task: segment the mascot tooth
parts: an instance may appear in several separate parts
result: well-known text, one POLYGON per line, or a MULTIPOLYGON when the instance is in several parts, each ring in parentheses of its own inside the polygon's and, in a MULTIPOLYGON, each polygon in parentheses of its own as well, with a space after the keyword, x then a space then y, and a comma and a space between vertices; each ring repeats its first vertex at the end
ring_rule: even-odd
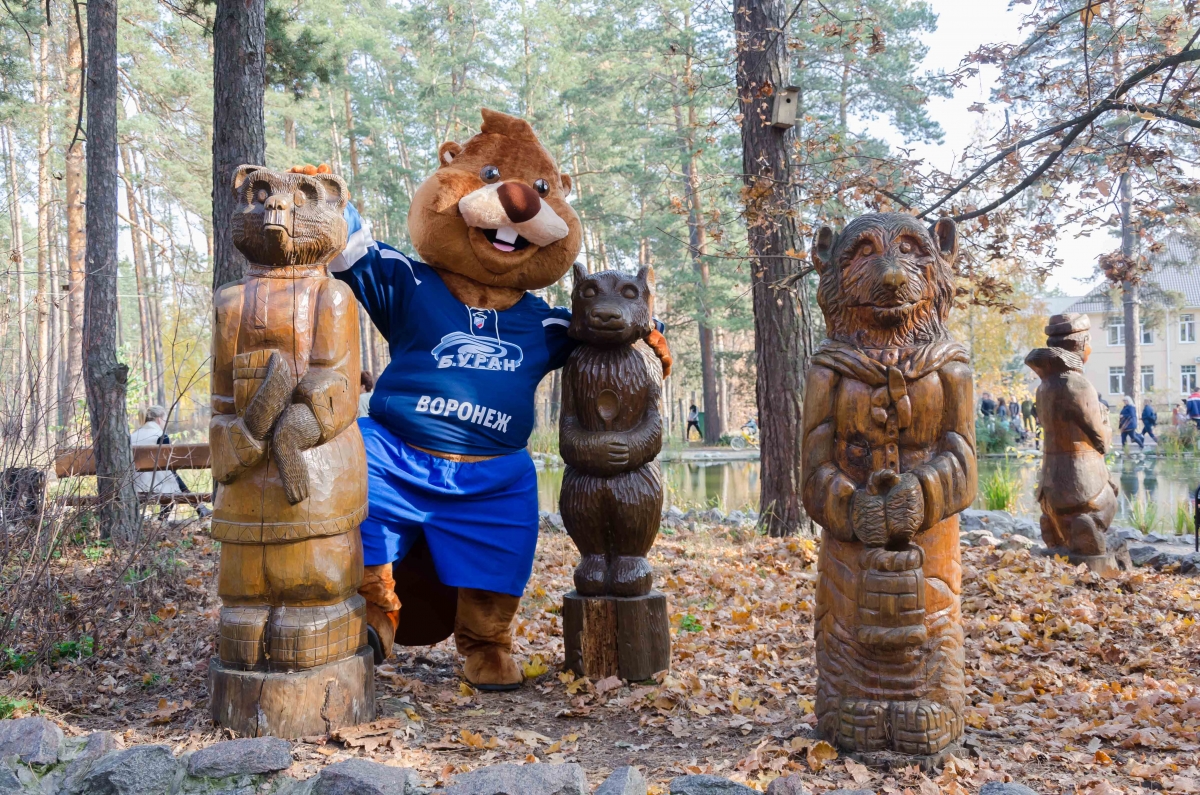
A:
MULTIPOLYGON (((568 337, 570 311, 551 307, 528 291, 555 283, 570 269, 581 247, 582 231, 578 216, 566 200, 572 184, 525 121, 485 109, 480 133, 463 144, 447 141, 438 150, 438 168, 413 194, 408 219, 409 235, 419 260, 374 239, 352 204, 346 206, 349 244, 329 269, 350 287, 390 346, 391 360, 372 393, 368 417, 359 420, 368 458, 369 513, 362 527, 366 616, 377 662, 387 657, 393 644, 430 645, 454 633, 467 681, 483 690, 517 688, 524 676, 512 656, 512 623, 533 565, 538 530, 537 477, 526 447, 534 422, 534 391, 546 373, 563 365, 576 344, 568 337)), ((662 358, 670 358, 660 332, 653 330, 646 340, 662 358)))

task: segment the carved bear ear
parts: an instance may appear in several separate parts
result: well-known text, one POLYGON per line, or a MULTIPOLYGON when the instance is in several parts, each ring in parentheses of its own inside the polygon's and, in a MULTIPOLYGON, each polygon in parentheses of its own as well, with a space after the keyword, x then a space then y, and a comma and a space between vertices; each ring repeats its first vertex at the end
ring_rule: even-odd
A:
POLYGON ((573 279, 573 291, 577 289, 589 276, 583 265, 578 262, 575 262, 572 267, 573 279))
POLYGON ((572 179, 568 173, 561 173, 560 178, 563 188, 564 196, 569 195, 572 189, 572 179))
POLYGON ((654 287, 654 273, 652 267, 648 265, 643 265, 638 270, 635 278, 643 286, 652 291, 654 287))
POLYGON ((833 263, 832 259, 833 249, 838 237, 830 226, 821 226, 814 237, 811 254, 814 265, 819 273, 825 273, 833 263))
POLYGON ((447 166, 461 153, 462 148, 458 143, 451 141, 447 141, 440 146, 438 154, 439 164, 439 168, 447 166))
POLYGON ((243 186, 248 175, 263 168, 262 166, 256 165, 245 164, 238 167, 233 176, 231 187, 235 195, 239 194, 243 186))
POLYGON ((327 201, 337 205, 339 209, 344 209, 349 199, 348 189, 345 183, 341 178, 330 173, 314 175, 310 178, 320 183, 324 189, 327 201))
POLYGON ((955 223, 950 217, 942 217, 931 228, 931 233, 938 246, 943 257, 949 262, 953 262, 957 254, 958 246, 957 228, 955 223))

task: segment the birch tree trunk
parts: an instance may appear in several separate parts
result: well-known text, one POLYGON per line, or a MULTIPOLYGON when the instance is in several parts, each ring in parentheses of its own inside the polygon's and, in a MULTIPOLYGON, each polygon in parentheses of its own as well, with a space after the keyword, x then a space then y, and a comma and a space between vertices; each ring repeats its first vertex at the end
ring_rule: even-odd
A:
POLYGON ((87 6, 88 63, 87 82, 87 175, 88 195, 86 264, 88 277, 85 283, 83 345, 85 352, 84 376, 96 464, 100 531, 112 538, 115 545, 130 546, 137 540, 140 529, 138 504, 133 482, 131 446, 126 414, 128 367, 117 359, 118 214, 117 209, 117 0, 90 0, 87 6))
POLYGON ((794 257, 800 246, 793 216, 789 153, 795 133, 771 126, 772 97, 786 84, 787 54, 786 13, 784 0, 735 0, 734 19, 737 41, 737 84, 742 131, 748 245, 754 258, 752 265, 753 306, 755 321, 756 388, 761 440, 761 521, 768 534, 778 537, 796 533, 804 518, 800 497, 803 379, 808 363, 807 302, 798 300, 786 284, 795 281, 798 262, 794 257))
MULTIPOLYGON (((64 441, 74 435, 78 402, 83 396, 82 369, 82 338, 84 302, 86 234, 84 180, 84 144, 81 136, 76 136, 73 131, 65 152, 65 193, 67 240, 67 279, 68 289, 66 301, 67 330, 65 379, 62 388, 62 424, 64 429, 59 441, 64 441)), ((67 22, 67 51, 65 75, 65 94, 72 124, 78 119, 83 100, 82 91, 83 46, 73 19, 67 22)))
POLYGON ((246 259, 234 248, 229 229, 231 215, 236 205, 232 192, 232 178, 236 169, 243 164, 265 165, 265 141, 263 104, 265 85, 265 0, 217 0, 213 32, 214 52, 213 185, 213 288, 243 278, 247 267, 246 259))
POLYGON ((15 140, 10 127, 0 128, 7 172, 8 197, 12 250, 8 258, 14 275, 15 305, 10 308, 15 312, 17 335, 15 404, 17 409, 17 431, 21 449, 26 451, 30 426, 28 398, 31 393, 29 346, 25 298, 25 252, 22 217, 19 200, 20 192, 18 181, 19 175, 16 165, 15 140))

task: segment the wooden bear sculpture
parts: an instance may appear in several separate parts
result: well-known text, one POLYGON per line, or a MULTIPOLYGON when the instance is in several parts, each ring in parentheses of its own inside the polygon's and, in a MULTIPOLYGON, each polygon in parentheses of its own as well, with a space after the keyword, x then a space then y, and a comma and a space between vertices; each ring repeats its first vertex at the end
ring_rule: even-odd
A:
POLYGON ((566 466, 560 500, 563 523, 582 556, 574 575, 576 590, 563 605, 568 664, 587 676, 619 675, 630 680, 643 679, 667 667, 669 659, 665 597, 651 592, 653 572, 646 558, 659 529, 663 496, 661 473, 656 458, 663 444, 659 403, 663 366, 647 346, 634 345, 651 331, 652 288, 648 268, 642 268, 634 278, 615 270, 588 275, 577 263, 574 267, 570 336, 581 343, 564 366, 559 446, 566 466))
POLYGON ((373 668, 366 638, 363 598, 356 593, 362 579, 362 554, 358 528, 366 513, 366 463, 362 439, 356 424, 360 365, 359 322, 351 289, 327 276, 326 265, 345 246, 347 189, 340 178, 330 175, 279 174, 252 165, 237 170, 233 186, 240 203, 232 224, 233 242, 251 263, 247 277, 219 289, 214 301, 211 444, 213 477, 217 484, 211 537, 222 542, 218 590, 222 599, 217 660, 210 665, 210 702, 215 721, 242 734, 298 737, 373 718, 373 668))
POLYGON ((972 504, 976 491, 972 383, 966 348, 949 338, 945 325, 955 291, 951 267, 958 247, 954 222, 944 218, 928 230, 910 215, 876 214, 856 218, 838 235, 826 226, 817 234, 812 255, 820 275, 818 298, 830 335, 813 358, 805 394, 802 498, 809 515, 824 528, 820 553, 816 621, 818 730, 823 738, 872 762, 890 752, 936 760, 955 744, 962 732, 965 697, 958 512, 972 504))
POLYGON ((1075 564, 1082 562, 1100 574, 1115 574, 1126 553, 1123 549, 1109 550, 1105 535, 1117 511, 1119 491, 1103 459, 1111 444, 1112 435, 1107 409, 1100 404, 1098 393, 1082 372, 1090 353, 1090 321, 1086 314, 1053 315, 1045 329, 1049 346, 1031 351, 1024 361, 1042 379, 1037 391, 1038 415, 1044 429, 1045 447, 1037 497, 1042 508, 1041 527, 1043 539, 1050 554, 1066 555, 1075 564))

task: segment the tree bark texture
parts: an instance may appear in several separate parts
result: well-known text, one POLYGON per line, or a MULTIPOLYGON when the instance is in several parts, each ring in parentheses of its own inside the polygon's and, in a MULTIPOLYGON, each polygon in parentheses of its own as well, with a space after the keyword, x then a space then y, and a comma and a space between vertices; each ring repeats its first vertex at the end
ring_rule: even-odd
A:
POLYGON ((117 0, 92 0, 87 5, 89 69, 87 75, 87 177, 88 193, 86 271, 83 330, 84 376, 97 469, 100 530, 120 546, 135 542, 140 525, 137 499, 133 484, 132 457, 126 413, 126 393, 128 367, 117 359, 118 216, 117 201, 117 0))
MULTIPOLYGON (((1141 386, 1141 357, 1140 353, 1141 335, 1139 283, 1135 280, 1126 280, 1121 283, 1123 302, 1123 321, 1125 337, 1125 394, 1132 398, 1136 406, 1138 402, 1141 386)), ((1132 223, 1132 181, 1130 173, 1127 169, 1121 176, 1119 181, 1121 230, 1121 251, 1127 263, 1132 262, 1136 252, 1137 232, 1132 223)))
POLYGON ((15 301, 11 308, 15 312, 17 336, 15 404, 18 422, 14 429, 19 440, 18 449, 28 454, 27 436, 30 426, 28 398, 33 392, 28 376, 30 364, 28 330, 25 300, 25 273, 26 269, 23 224, 19 199, 21 191, 18 183, 19 175, 16 163, 15 140, 10 127, 2 127, 0 131, 0 148, 5 154, 5 164, 7 171, 9 216, 11 223, 11 252, 8 257, 14 277, 13 282, 15 301))
MULTIPOLYGON (((62 392, 63 409, 61 442, 73 435, 78 401, 82 396, 82 332, 83 326, 86 240, 84 183, 84 142, 73 134, 65 153, 65 173, 67 244, 67 278, 68 292, 66 302, 67 323, 68 327, 65 376, 62 392)), ((72 121, 77 119, 83 99, 82 94, 83 45, 73 19, 66 24, 68 37, 65 81, 72 121)))
POLYGON ((737 0, 734 10, 738 57, 737 84, 742 121, 744 196, 749 248, 754 257, 752 277, 756 360, 756 388, 761 440, 761 522, 771 536, 795 534, 804 517, 800 494, 802 384, 810 353, 802 330, 808 308, 784 282, 796 274, 798 263, 790 253, 801 249, 791 206, 789 151, 795 138, 792 130, 771 127, 773 95, 786 85, 787 62, 785 20, 787 10, 782 0, 737 0))
POLYGON ((265 0, 217 0, 214 29, 213 210, 213 288, 240 279, 246 274, 246 259, 235 249, 230 234, 230 219, 236 203, 232 194, 232 177, 238 166, 245 164, 265 165, 265 141, 263 104, 265 85, 265 0))
POLYGON ((30 48, 31 65, 35 78, 34 93, 38 110, 37 181, 37 275, 35 304, 36 316, 35 348, 37 357, 34 367, 31 399, 33 406, 33 435, 37 451, 47 451, 50 446, 50 429, 53 415, 54 397, 50 390, 53 380, 50 368, 50 331, 49 272, 51 194, 49 165, 50 143, 49 87, 49 39, 46 31, 40 35, 37 49, 30 48))

